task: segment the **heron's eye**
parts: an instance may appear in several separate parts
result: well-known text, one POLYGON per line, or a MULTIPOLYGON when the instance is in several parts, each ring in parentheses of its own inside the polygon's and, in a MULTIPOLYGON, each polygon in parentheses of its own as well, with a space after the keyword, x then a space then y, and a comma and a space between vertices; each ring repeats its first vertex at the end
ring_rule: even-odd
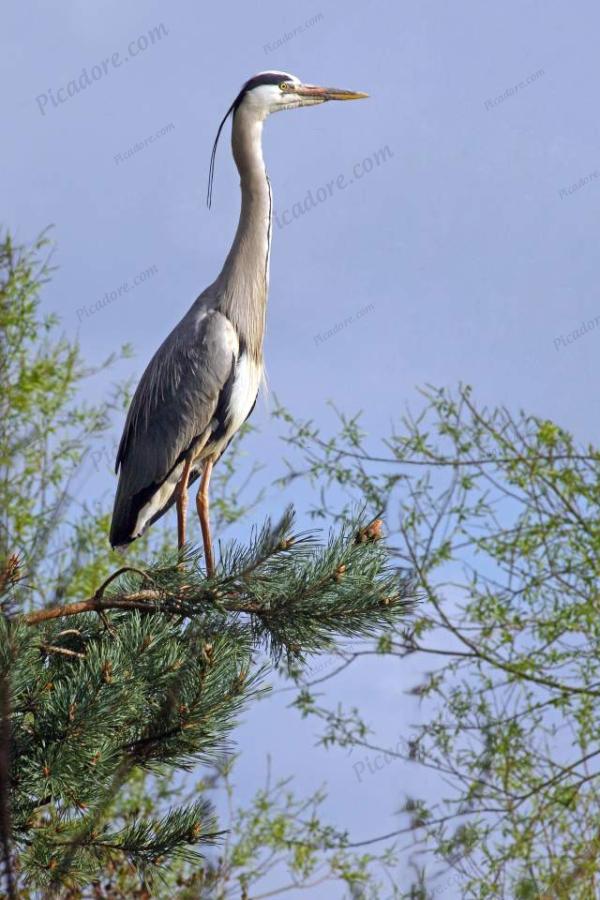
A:
POLYGON ((281 82, 283 83, 280 83, 279 87, 282 92, 286 92, 291 90, 292 88, 291 84, 286 82, 281 82))

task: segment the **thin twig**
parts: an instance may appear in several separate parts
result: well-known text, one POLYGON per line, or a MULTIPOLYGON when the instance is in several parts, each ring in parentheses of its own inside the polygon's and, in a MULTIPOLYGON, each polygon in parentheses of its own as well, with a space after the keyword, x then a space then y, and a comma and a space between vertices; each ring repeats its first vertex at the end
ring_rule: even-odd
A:
POLYGON ((85 654, 80 652, 44 643, 40 646, 47 652, 51 652, 64 655, 70 657, 85 658, 85 654))

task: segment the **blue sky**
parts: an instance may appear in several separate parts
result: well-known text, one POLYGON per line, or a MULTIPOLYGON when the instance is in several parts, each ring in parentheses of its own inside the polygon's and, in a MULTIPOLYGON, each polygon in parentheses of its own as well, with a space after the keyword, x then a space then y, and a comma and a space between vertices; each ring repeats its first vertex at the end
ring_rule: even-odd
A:
MULTIPOLYGON (((393 3, 236 4, 68 2, 52 7, 35 2, 5 4, 0 42, 0 80, 5 124, 0 182, 3 222, 23 241, 53 222, 58 272, 44 294, 45 306, 61 315, 66 334, 79 336, 86 359, 97 362, 128 340, 137 353, 110 377, 139 374, 159 343, 220 268, 232 238, 238 214, 238 180, 225 139, 219 149, 212 211, 204 206, 208 163, 217 124, 246 77, 268 68, 285 69, 308 81, 368 91, 369 101, 286 112, 267 121, 263 143, 278 216, 343 177, 311 211, 274 228, 266 357, 271 390, 298 415, 329 422, 328 399, 349 413, 361 408, 372 435, 384 434, 406 403, 417 406, 417 385, 472 383, 481 402, 519 407, 554 419, 584 440, 598 441, 600 402, 596 376, 600 327, 574 337, 581 324, 600 315, 597 238, 600 201, 600 127, 596 109, 600 8, 588 1, 569 7, 557 1, 449 4, 427 0, 393 3), (90 83, 71 98, 66 89, 86 69, 90 83), (107 293, 116 299, 91 313, 107 293), (162 24, 160 41, 148 36, 162 24), (130 148, 155 138, 127 157, 130 148)), ((394 766, 359 785, 350 761, 314 749, 312 730, 276 701, 263 704, 240 734, 253 748, 246 756, 245 790, 260 778, 265 751, 273 745, 281 774, 295 771, 303 788, 329 780, 331 817, 361 838, 392 827, 408 773, 394 766)), ((368 703, 390 744, 414 713, 394 668, 379 668, 340 685, 345 700, 368 703)), ((260 402, 253 421, 262 431, 252 446, 269 474, 279 472, 283 450, 266 402, 260 402)), ((98 497, 110 497, 115 485, 107 468, 89 487, 98 497)), ((309 491, 299 488, 294 498, 299 511, 309 508, 309 491)), ((91 391, 105 393, 110 383, 98 379, 91 391)))

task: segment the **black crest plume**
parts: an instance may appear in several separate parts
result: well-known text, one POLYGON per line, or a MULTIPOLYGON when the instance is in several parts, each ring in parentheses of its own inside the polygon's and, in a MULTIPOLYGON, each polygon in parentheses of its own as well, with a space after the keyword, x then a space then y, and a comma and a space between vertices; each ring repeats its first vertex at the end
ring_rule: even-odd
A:
POLYGON ((215 162, 217 147, 221 132, 229 116, 234 110, 238 104, 239 98, 236 98, 227 111, 219 126, 213 146, 211 155, 208 180, 207 201, 207 205, 210 210, 211 207, 214 177, 215 162))
POLYGON ((213 188, 216 155, 218 142, 224 125, 230 114, 235 113, 242 101, 246 93, 254 88, 264 84, 277 84, 292 77, 284 73, 266 72, 252 78, 245 83, 237 96, 227 111, 219 126, 213 146, 211 156, 209 171, 207 197, 207 205, 209 209, 211 208, 213 188))

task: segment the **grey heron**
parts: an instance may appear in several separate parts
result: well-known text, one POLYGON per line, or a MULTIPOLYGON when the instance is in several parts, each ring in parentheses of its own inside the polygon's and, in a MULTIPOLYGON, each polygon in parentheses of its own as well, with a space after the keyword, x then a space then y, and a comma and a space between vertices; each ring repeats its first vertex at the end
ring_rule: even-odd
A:
POLYGON ((232 115, 232 154, 240 176, 241 212, 233 243, 219 276, 198 298, 155 353, 140 380, 129 408, 116 459, 116 471, 119 477, 110 531, 110 543, 115 548, 131 543, 176 502, 179 549, 185 544, 188 486, 200 476, 200 484, 196 502, 202 533, 207 576, 212 577, 215 568, 209 521, 209 484, 213 466, 254 408, 263 372, 263 345, 268 288, 272 217, 272 194, 262 154, 262 128, 267 116, 276 111, 320 104, 327 101, 361 99, 367 94, 306 84, 285 72, 261 72, 245 83, 219 125, 212 152, 209 171, 208 206, 211 202, 217 144, 227 118, 232 115))

